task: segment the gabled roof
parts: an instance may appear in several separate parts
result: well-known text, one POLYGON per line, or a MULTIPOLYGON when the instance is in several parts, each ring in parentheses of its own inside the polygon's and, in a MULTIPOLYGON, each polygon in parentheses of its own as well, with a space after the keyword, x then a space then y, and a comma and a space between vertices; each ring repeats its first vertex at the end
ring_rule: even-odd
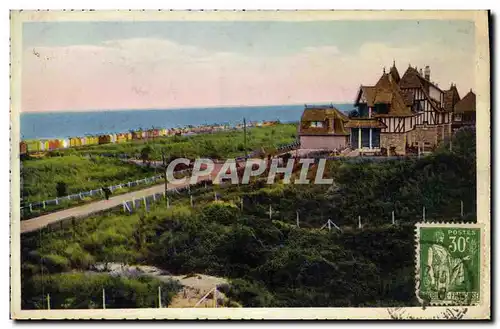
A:
POLYGON ((432 86, 442 92, 440 88, 431 82, 420 75, 416 68, 409 66, 401 79, 399 83, 399 87, 406 89, 420 88, 423 92, 426 98, 429 102, 434 110, 441 113, 444 109, 440 107, 440 104, 439 104, 429 96, 429 86, 432 86))
POLYGON ((457 89, 455 85, 453 83, 448 91, 447 89, 444 93, 444 107, 445 111, 451 112, 454 110, 454 106, 460 101, 460 97, 457 89))
POLYGON ((468 94, 455 105, 454 110, 455 113, 474 112, 476 111, 476 96, 471 90, 468 94))
POLYGON ((416 68, 409 66, 403 75, 403 76, 399 82, 399 86, 402 88, 422 88, 428 92, 429 90, 429 86, 432 86, 442 92, 442 90, 435 84, 428 80, 418 72, 416 68))
POLYGON ((336 118, 340 119, 344 121, 348 121, 349 119, 346 115, 334 107, 306 107, 301 117, 301 121, 323 121, 327 119, 331 119, 336 118))
POLYGON ((375 86, 375 93, 374 104, 382 103, 386 104, 390 104, 389 114, 374 114, 374 116, 412 116, 411 108, 406 104, 405 98, 401 90, 398 85, 390 74, 384 73, 379 80, 375 86))
POLYGON ((365 98, 367 102, 367 105, 371 107, 374 105, 375 93, 375 86, 361 86, 358 92, 357 97, 354 105, 358 105, 361 97, 361 94, 365 95, 365 98))
POLYGON ((403 75, 398 85, 402 88, 423 88, 422 81, 421 83, 420 75, 416 69, 410 66, 408 68, 403 75))
POLYGON ((414 97, 414 92, 411 90, 402 90, 402 94, 406 105, 408 106, 412 106, 413 105, 414 97))

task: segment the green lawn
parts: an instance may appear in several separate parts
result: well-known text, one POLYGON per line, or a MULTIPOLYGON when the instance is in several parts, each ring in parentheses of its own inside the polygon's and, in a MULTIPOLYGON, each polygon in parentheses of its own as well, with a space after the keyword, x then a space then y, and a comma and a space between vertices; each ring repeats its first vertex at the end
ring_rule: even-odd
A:
MULTIPOLYGON (((163 150, 170 159, 181 157, 193 158, 198 157, 206 157, 222 159, 232 157, 237 157, 245 154, 244 139, 244 134, 242 130, 235 130, 233 131, 221 132, 188 136, 173 136, 156 138, 153 140, 141 140, 118 144, 112 144, 98 145, 65 150, 60 152, 64 154, 69 154, 73 153, 80 154, 125 154, 132 157, 137 156, 146 145, 151 148, 150 159, 161 160, 161 154, 163 150)), ((294 142, 297 138, 297 124, 280 124, 275 126, 261 127, 252 127, 247 130, 247 145, 246 150, 248 153, 263 148, 268 149, 283 144, 288 144, 294 142)))
POLYGON ((22 193, 25 203, 36 202, 55 198, 58 194, 56 187, 58 182, 64 182, 67 186, 66 195, 97 189, 107 186, 136 180, 155 175, 154 170, 126 163, 117 159, 96 156, 92 158, 88 158, 76 155, 66 155, 68 156, 48 157, 37 159, 31 159, 22 162, 22 193))

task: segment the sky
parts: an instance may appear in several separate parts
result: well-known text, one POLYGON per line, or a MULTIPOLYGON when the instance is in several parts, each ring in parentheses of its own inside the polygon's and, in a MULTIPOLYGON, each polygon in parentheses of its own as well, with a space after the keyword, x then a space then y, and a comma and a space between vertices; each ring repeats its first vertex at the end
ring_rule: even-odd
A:
POLYGON ((226 21, 88 22, 29 22, 23 24, 22 88, 22 111, 27 112, 100 110, 105 109, 136 109, 295 104, 314 103, 352 103, 360 85, 371 85, 376 82, 384 68, 389 69, 394 60, 401 76, 410 64, 422 68, 429 64, 431 71, 431 79, 444 89, 455 83, 462 97, 474 86, 474 23, 462 20, 447 21, 439 20, 364 21, 238 21, 230 22, 226 21))

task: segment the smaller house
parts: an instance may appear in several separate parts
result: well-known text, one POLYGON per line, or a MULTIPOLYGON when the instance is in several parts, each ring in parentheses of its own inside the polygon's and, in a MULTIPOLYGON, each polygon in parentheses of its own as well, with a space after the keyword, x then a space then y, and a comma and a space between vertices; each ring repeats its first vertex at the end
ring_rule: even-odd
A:
POLYGON ((301 147, 303 149, 336 150, 341 150, 347 147, 349 142, 349 133, 344 124, 350 120, 347 116, 333 106, 318 106, 310 107, 306 106, 301 118, 301 122, 299 128, 299 135, 301 147))
POLYGON ((475 126, 476 122, 476 95, 470 90, 462 99, 455 104, 453 111, 453 130, 458 129, 464 126, 475 126))

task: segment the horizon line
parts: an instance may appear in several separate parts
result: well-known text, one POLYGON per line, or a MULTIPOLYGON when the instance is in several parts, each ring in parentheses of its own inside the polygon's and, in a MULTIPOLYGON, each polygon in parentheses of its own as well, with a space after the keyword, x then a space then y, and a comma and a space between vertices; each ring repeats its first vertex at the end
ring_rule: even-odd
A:
POLYGON ((58 110, 36 111, 29 111, 22 110, 19 112, 20 114, 47 113, 75 113, 98 112, 126 111, 157 110, 192 110, 214 109, 239 108, 271 107, 286 106, 294 106, 317 105, 331 105, 329 104, 338 105, 343 105, 354 104, 354 102, 338 101, 326 101, 322 102, 295 103, 291 104, 275 104, 253 105, 227 105, 205 106, 183 107, 169 107, 163 108, 159 107, 147 108, 118 108, 96 109, 84 109, 86 110, 78 109, 73 110, 69 109, 58 110))

